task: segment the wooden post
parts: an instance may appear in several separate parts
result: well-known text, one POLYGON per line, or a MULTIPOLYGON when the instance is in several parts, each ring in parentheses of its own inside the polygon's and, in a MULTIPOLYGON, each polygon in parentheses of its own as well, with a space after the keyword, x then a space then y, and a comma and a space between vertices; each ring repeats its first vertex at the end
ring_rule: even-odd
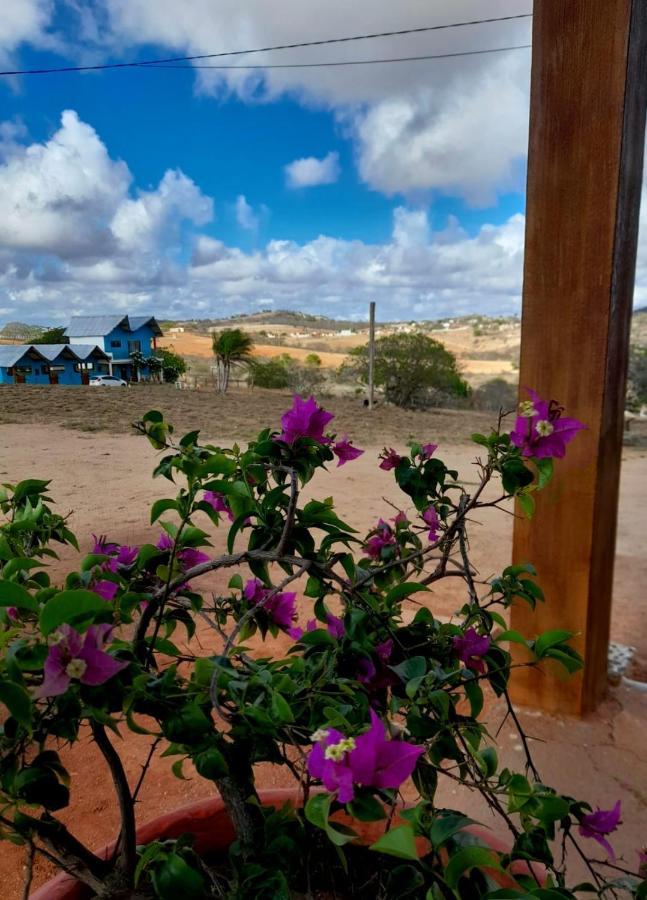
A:
POLYGON ((642 173, 647 92, 647 0, 536 0, 534 8, 533 47, 520 385, 534 387, 543 398, 559 400, 570 414, 589 425, 568 448, 565 460, 557 461, 555 480, 540 498, 533 521, 515 520, 513 560, 534 562, 547 600, 534 614, 524 605, 513 609, 511 626, 530 636, 555 627, 576 632, 575 645, 585 657, 585 671, 568 680, 558 680, 552 671, 517 670, 511 689, 516 702, 576 715, 592 710, 605 692, 625 393, 642 173))
POLYGON ((375 354, 375 301, 371 301, 369 308, 369 347, 368 370, 368 404, 369 410, 373 410, 374 400, 374 376, 375 354))

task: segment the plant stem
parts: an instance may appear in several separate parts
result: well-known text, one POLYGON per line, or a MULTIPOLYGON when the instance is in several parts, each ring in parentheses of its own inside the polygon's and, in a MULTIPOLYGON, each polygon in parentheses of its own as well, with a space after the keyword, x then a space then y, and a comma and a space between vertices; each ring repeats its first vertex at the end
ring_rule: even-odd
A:
POLYGON ((125 772, 118 754, 114 748, 103 726, 93 721, 91 727, 94 739, 109 767, 118 800, 121 820, 121 827, 113 858, 117 860, 117 866, 121 871, 130 888, 133 884, 134 874, 137 862, 136 844, 136 829, 133 799, 125 772))

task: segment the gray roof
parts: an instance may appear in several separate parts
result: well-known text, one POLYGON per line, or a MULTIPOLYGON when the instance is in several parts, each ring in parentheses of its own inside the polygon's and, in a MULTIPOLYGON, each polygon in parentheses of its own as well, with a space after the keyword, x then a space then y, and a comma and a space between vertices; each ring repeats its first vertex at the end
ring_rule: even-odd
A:
POLYGON ((126 330, 132 332, 145 325, 150 323, 153 330, 157 335, 161 336, 162 332, 153 316, 129 316, 75 316, 71 318, 70 324, 66 330, 67 336, 75 338, 84 337, 94 337, 107 335, 116 328, 121 326, 126 330))
POLYGON ((34 351, 40 355, 43 360, 46 359, 34 345, 0 345, 0 367, 11 367, 17 363, 30 350, 34 351))
POLYGON ((108 355, 96 345, 92 344, 78 344, 54 344, 38 345, 37 348, 49 361, 53 361, 64 351, 66 351, 80 361, 87 359, 90 355, 99 355, 108 360, 108 355))
POLYGON ((127 316, 75 316, 70 319, 70 324, 66 330, 67 337, 77 337, 102 336, 107 334, 117 327, 123 324, 128 330, 129 326, 127 316))
POLYGON ((131 330, 134 331, 147 324, 151 324, 153 330, 158 336, 162 336, 162 332, 156 320, 153 316, 128 316, 131 330))

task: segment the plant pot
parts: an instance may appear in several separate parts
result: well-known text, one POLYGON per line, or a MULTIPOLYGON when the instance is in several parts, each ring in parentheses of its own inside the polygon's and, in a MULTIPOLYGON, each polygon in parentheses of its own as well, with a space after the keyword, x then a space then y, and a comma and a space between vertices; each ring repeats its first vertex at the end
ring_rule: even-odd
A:
MULTIPOLYGON (((185 832, 194 835, 194 848, 199 854, 225 852, 236 835, 223 801, 218 796, 210 799, 187 805, 147 822, 137 829, 137 844, 145 844, 158 840, 175 839, 185 832)), ((86 900, 92 896, 90 889, 73 877, 64 873, 56 876, 30 895, 30 900, 86 900)), ((357 822, 342 815, 334 818, 351 825, 359 835, 362 844, 368 845, 376 841, 384 831, 384 822, 357 822)), ((263 805, 281 807, 288 802, 300 806, 301 798, 299 791, 291 789, 278 789, 258 792, 263 805)), ((465 829, 481 842, 500 852, 509 851, 509 845, 493 836, 487 829, 475 825, 465 829)), ((511 877, 492 871, 490 876, 502 887, 513 887, 517 884, 511 877)), ((97 851, 97 856, 106 859, 115 847, 113 842, 97 851)), ((528 866, 522 862, 515 862, 511 868, 517 874, 528 873, 528 866)), ((543 883, 545 875, 543 868, 535 864, 533 868, 536 876, 543 883)), ((425 853, 425 841, 419 841, 420 854, 425 853)))

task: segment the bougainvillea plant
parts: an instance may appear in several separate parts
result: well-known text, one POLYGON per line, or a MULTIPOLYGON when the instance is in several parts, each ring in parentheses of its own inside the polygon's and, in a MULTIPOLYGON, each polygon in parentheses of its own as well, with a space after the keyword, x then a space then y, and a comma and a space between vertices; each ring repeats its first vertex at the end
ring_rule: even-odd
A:
POLYGON ((77 545, 65 519, 52 511, 47 481, 29 480, 6 486, 0 497, 0 596, 1 638, 0 837, 24 845, 30 855, 42 854, 103 898, 142 897, 180 898, 401 897, 424 898, 607 896, 616 889, 647 897, 640 874, 614 856, 613 833, 621 822, 621 808, 598 809, 543 784, 528 750, 522 772, 502 767, 481 712, 495 694, 521 729, 507 692, 512 668, 551 660, 571 673, 582 665, 564 630, 526 638, 507 629, 505 612, 515 601, 533 605, 544 600, 531 564, 511 566, 486 583, 477 576, 469 558, 468 528, 480 506, 497 507, 515 497, 523 514, 532 515, 537 492, 550 481, 552 465, 583 425, 533 393, 506 434, 503 414, 490 435, 477 435, 479 481, 469 492, 428 441, 401 453, 386 447, 374 465, 391 472, 402 492, 401 509, 388 511, 365 536, 340 519, 331 498, 302 501, 301 490, 316 474, 320 485, 363 452, 346 435, 335 437, 331 416, 312 399, 296 398, 277 430, 264 430, 247 448, 201 445, 197 431, 176 440, 160 412, 148 412, 137 427, 162 454, 154 473, 175 488, 151 507, 151 541, 140 548, 120 546, 96 531, 90 550, 61 583, 52 583, 47 569, 58 543, 77 545), (163 754, 179 777, 183 766, 223 798, 237 833, 224 866, 197 857, 189 838, 137 846, 134 807, 154 754, 163 754), (100 859, 59 816, 71 802, 64 747, 88 735, 96 742, 113 783, 121 825, 113 855, 100 859), (281 809, 264 808, 257 792, 257 766, 267 762, 283 766, 293 775, 303 803, 281 809), (128 783, 116 738, 129 730, 150 735, 150 749, 137 784, 128 783), (508 836, 504 852, 470 828, 470 790, 485 800, 508 836), (464 585, 464 601, 449 622, 435 617, 431 590, 449 578, 464 585), (224 569, 232 574, 227 588, 216 596, 199 592, 195 579, 224 569), (369 847, 358 848, 353 822, 382 822, 381 837, 369 847), (570 884, 564 862, 568 848, 587 863, 587 883, 570 884), (443 779, 457 786, 464 809, 447 809, 435 797, 443 779), (226 529, 226 553, 214 553, 210 539, 215 527, 226 529), (263 649, 266 635, 283 635, 278 657, 263 649), (213 629, 213 641, 193 641, 197 625, 213 629), (327 870, 345 873, 327 895, 325 880, 327 870), (509 642, 520 643, 527 658, 511 660, 509 642), (370 870, 369 887, 353 880, 370 870))

